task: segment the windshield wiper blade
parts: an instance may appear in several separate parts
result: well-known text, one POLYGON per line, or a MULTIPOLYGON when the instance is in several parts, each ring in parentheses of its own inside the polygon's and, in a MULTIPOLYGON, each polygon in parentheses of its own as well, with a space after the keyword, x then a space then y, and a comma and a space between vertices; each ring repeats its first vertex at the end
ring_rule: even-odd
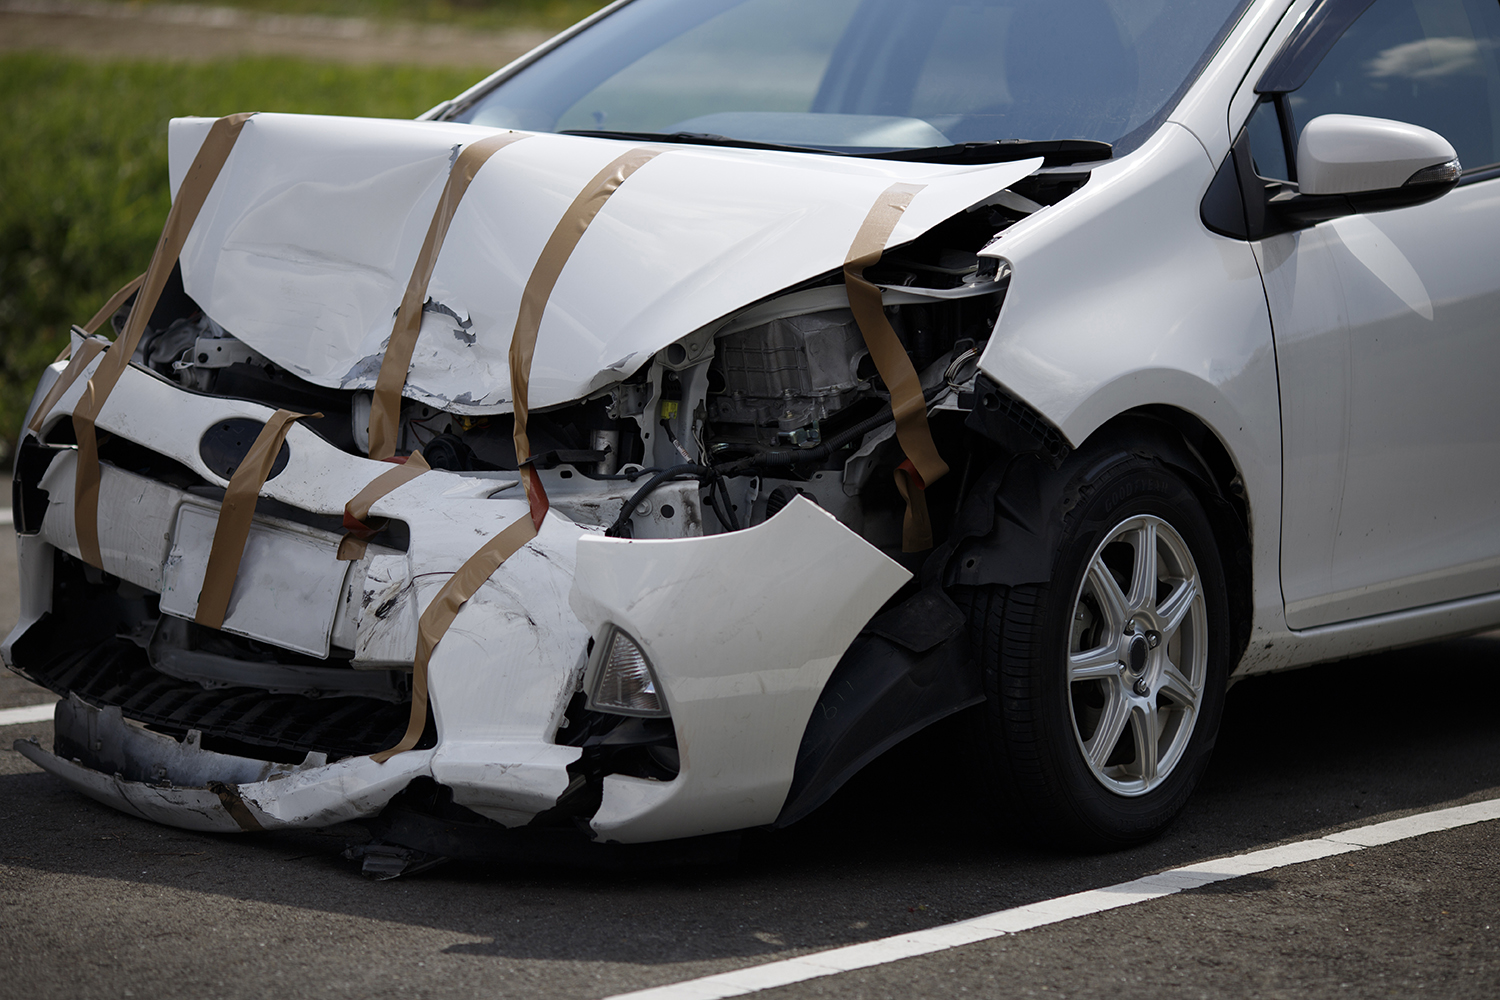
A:
POLYGON ((1105 142, 1089 140, 1015 140, 1011 139, 861 154, 868 158, 939 163, 974 164, 1009 162, 1041 156, 1045 166, 1063 166, 1112 158, 1112 145, 1105 142))
POLYGON ((770 150, 833 155, 844 155, 838 151, 816 147, 768 143, 742 139, 711 133, 681 132, 664 133, 600 130, 562 130, 557 134, 610 139, 622 139, 634 141, 657 142, 770 150))
POLYGON ((1000 163, 1042 156, 1045 166, 1061 166, 1112 158, 1112 145, 1105 142, 1089 140, 1003 140, 963 143, 958 145, 883 150, 860 147, 820 147, 767 143, 710 133, 684 132, 663 133, 603 130, 563 130, 560 134, 599 138, 743 148, 916 162, 966 164, 1000 163))

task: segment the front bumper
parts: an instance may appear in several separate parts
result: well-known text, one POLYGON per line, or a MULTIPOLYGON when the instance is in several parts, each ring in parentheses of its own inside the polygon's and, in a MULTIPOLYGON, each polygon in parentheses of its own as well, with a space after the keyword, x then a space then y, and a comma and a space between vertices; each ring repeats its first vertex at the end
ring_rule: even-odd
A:
MULTIPOLYGON (((587 822, 596 838, 629 843, 740 829, 774 821, 791 785, 799 739, 828 676, 859 630, 910 575, 828 515, 802 500, 756 528, 712 537, 635 541, 604 538, 599 527, 569 519, 566 483, 536 539, 512 556, 464 607, 431 658, 429 740, 381 765, 370 759, 385 731, 373 724, 334 747, 318 744, 324 715, 289 729, 285 719, 320 709, 317 699, 294 693, 202 694, 212 712, 271 715, 254 734, 279 748, 268 759, 201 747, 190 708, 205 687, 182 684, 148 704, 139 686, 80 683, 92 652, 42 676, 35 641, 69 609, 53 607, 59 552, 77 557, 73 510, 75 453, 59 447, 36 484, 46 495, 37 532, 21 536, 22 621, 0 647, 8 664, 70 696, 58 709, 59 754, 27 742, 20 752, 88 795, 154 820, 192 829, 233 830, 320 826, 374 815, 414 779, 425 776, 452 790, 453 801, 507 827, 523 826, 554 807, 579 777, 580 748, 556 742, 582 680, 589 637, 614 624, 638 639, 657 670, 672 719, 681 765, 671 781, 609 774, 587 822)), ((355 564, 333 559, 339 536, 318 519, 341 516, 345 501, 389 466, 348 454, 298 424, 288 434, 289 461, 261 492, 274 505, 258 516, 225 621, 225 631, 311 658, 339 648, 350 670, 401 671, 412 662, 418 617, 451 573, 489 538, 528 511, 513 478, 431 471, 383 498, 371 513, 407 525, 406 551, 376 544, 355 564)), ((100 473, 100 535, 103 569, 164 616, 191 617, 217 507, 212 488, 228 485, 198 454, 205 429, 236 417, 263 423, 273 411, 257 403, 196 394, 132 366, 97 419, 98 428, 183 468, 198 486, 104 463, 100 473)), ((355 699, 349 708, 405 723, 399 704, 355 699)), ((59 402, 42 434, 68 417, 86 380, 81 378, 59 402)), ((593 498, 572 507, 611 520, 617 508, 593 498)), ((141 635, 106 639, 130 662, 141 635)), ((39 399, 60 369, 43 378, 39 399)))

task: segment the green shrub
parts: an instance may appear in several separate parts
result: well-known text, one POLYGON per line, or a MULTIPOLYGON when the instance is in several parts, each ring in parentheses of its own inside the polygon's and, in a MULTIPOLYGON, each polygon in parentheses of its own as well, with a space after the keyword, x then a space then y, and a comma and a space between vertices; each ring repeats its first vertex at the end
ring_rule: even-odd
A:
POLYGON ((562 29, 592 13, 603 5, 595 0, 217 0, 218 4, 271 13, 364 17, 377 20, 428 23, 450 23, 486 29, 529 28, 562 29))
POLYGON ((99 62, 42 54, 0 55, 0 464, 11 451, 37 376, 66 343, 69 325, 86 321, 115 289, 146 268, 169 206, 167 174, 167 123, 172 116, 221 114, 250 110, 410 118, 470 85, 492 68, 353 67, 285 58, 247 58, 214 64, 99 62))

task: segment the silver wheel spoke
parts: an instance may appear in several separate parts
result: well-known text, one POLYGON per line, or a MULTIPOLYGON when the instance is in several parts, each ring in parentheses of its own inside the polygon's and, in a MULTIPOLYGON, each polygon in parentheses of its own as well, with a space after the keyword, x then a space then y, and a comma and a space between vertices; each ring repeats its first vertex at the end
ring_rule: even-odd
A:
POLYGON ((1130 710, 1117 683, 1113 683, 1108 686, 1106 705, 1093 735, 1084 745, 1085 754, 1096 769, 1102 768, 1119 740, 1130 718, 1130 710))
POLYGON ((1125 595, 1109 570, 1100 559, 1095 559, 1089 568, 1088 582, 1100 604, 1106 618, 1106 634, 1117 635, 1123 631, 1125 622, 1130 616, 1125 595))
POLYGON ((1102 679, 1112 679, 1117 676, 1119 668, 1118 654, 1113 646, 1105 646, 1093 650, 1070 654, 1069 661, 1069 681, 1073 682, 1102 679))
POLYGON ((1135 551, 1128 605, 1133 610, 1154 606, 1157 577, 1156 524, 1148 520, 1136 530, 1135 551))
POLYGON ((1196 709, 1198 697, 1191 683, 1174 664, 1168 662, 1163 670, 1160 691, 1177 704, 1185 708, 1196 709))
POLYGON ((1135 769, 1140 779, 1149 783, 1156 777, 1158 764, 1157 751, 1159 732, 1159 718, 1153 701, 1142 701, 1131 706, 1130 715, 1136 751, 1135 769))
POLYGON ((1169 638, 1176 632, 1191 609, 1195 600, 1198 596, 1198 585, 1195 577, 1189 577, 1178 582, 1166 599, 1156 611, 1160 622, 1160 630, 1164 638, 1169 638))
POLYGON ((1207 637, 1208 620, 1203 582, 1188 544, 1167 520, 1144 512, 1122 518, 1097 543, 1075 596, 1065 671, 1075 740, 1084 761, 1102 786, 1123 797, 1147 795, 1170 778, 1183 759, 1196 727, 1208 668, 1207 637), (1129 741, 1132 759, 1122 764, 1110 760, 1123 741, 1129 741), (1128 571, 1121 564, 1125 545, 1132 549, 1128 571), (1129 572, 1128 585, 1119 582, 1129 572))

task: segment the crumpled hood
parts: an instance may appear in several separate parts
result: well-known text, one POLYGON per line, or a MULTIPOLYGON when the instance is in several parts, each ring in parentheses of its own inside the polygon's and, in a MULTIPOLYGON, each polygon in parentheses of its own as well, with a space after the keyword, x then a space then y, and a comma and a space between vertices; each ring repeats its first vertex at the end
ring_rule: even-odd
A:
MULTIPOLYGON (((573 401, 628 374, 680 337, 786 287, 842 266, 853 238, 881 192, 897 181, 927 185, 912 201, 887 245, 897 246, 1031 173, 1041 161, 957 167, 730 148, 668 147, 623 184, 586 231, 555 285, 540 327, 529 388, 533 408, 573 401)), ((264 114, 250 118, 199 216, 181 258, 186 290, 217 323, 268 358, 319 385, 348 389, 373 388, 393 320, 454 158, 463 146, 499 130, 461 124, 264 114)), ((458 413, 495 413, 511 408, 507 354, 524 286, 543 246, 575 197, 595 174, 633 144, 618 141, 540 133, 505 147, 488 161, 466 192, 437 261, 405 395, 458 413)), ((175 119, 170 126, 170 168, 174 194, 212 120, 175 119)))

